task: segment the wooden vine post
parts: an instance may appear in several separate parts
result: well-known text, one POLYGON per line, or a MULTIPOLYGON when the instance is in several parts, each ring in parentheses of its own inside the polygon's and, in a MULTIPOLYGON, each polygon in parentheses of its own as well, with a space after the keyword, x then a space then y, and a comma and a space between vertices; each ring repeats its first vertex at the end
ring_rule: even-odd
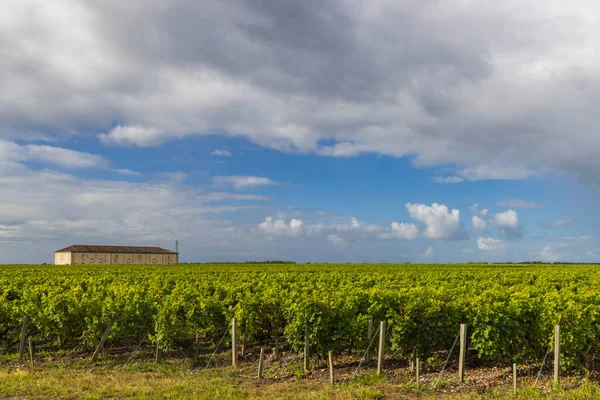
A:
POLYGON ((279 361, 279 349, 278 338, 275 338, 275 344, 273 350, 273 360, 277 361, 278 359, 279 361))
POLYGON ((34 367, 34 344, 31 337, 28 338, 29 350, 29 354, 31 366, 34 367))
POLYGON ((373 328, 373 317, 369 317, 368 322, 367 339, 368 337, 368 345, 367 349, 365 353, 365 360, 364 360, 367 364, 370 360, 370 345, 372 340, 373 328))
POLYGON ((310 349, 309 335, 308 324, 306 324, 305 327, 305 335, 304 356, 304 371, 309 371, 309 367, 310 349))
POLYGON ((417 356, 416 361, 416 366, 415 364, 416 370, 416 380, 417 390, 421 389, 420 388, 420 360, 417 356))
POLYGON ((466 348, 467 328, 467 324, 460 324, 460 338, 459 361, 459 380, 461 383, 464 382, 465 362, 466 348))
POLYGON ((334 375, 333 356, 333 352, 331 351, 330 350, 328 354, 329 374, 329 380, 331 385, 335 384, 334 383, 334 375))
POLYGON ((20 359, 22 361, 24 357, 25 345, 26 341, 26 337, 29 320, 28 316, 24 316, 22 322, 21 338, 20 343, 19 349, 20 359))
POLYGON ((386 321, 380 321, 380 328, 379 345, 378 358, 377 375, 380 375, 383 369, 384 358, 385 338, 386 325, 386 321))
POLYGON ((517 364, 515 363, 513 363, 513 393, 516 397, 517 393, 517 364))
POLYGON ((258 378, 259 380, 262 379, 264 362, 264 348, 261 348, 260 351, 259 361, 258 372, 258 378))
POLYGON ((554 376, 553 378, 554 382, 558 383, 560 379, 560 326, 556 324, 554 335, 555 342, 554 347, 554 376))
POLYGON ((155 355, 155 363, 159 363, 160 361, 161 356, 161 352, 160 347, 158 339, 156 342, 155 355))
POLYGON ((238 353, 237 348, 238 350, 237 339, 237 319, 234 317, 232 320, 232 365, 234 368, 238 367, 238 353))

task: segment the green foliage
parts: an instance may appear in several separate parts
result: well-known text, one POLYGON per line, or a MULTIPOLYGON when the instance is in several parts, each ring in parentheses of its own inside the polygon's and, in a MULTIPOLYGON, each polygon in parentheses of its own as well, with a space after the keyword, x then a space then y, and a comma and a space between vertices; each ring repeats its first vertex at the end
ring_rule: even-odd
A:
POLYGON ((112 344, 133 346, 146 337, 164 349, 192 346, 192 339, 200 335, 216 343, 229 329, 231 318, 235 316, 248 346, 284 335, 295 351, 302 351, 307 327, 312 352, 324 358, 329 350, 338 354, 348 350, 366 349, 367 343, 367 320, 373 316, 375 332, 381 319, 388 322, 387 336, 391 350, 403 356, 431 358, 452 347, 461 323, 468 323, 470 345, 482 360, 506 362, 540 361, 546 351, 553 343, 553 326, 561 325, 562 366, 580 371, 591 364, 600 349, 600 271, 594 265, 414 265, 318 264, 304 265, 268 263, 264 264, 200 264, 160 266, 0 266, 0 343, 5 342, 26 314, 30 319, 30 332, 68 348, 81 344, 93 347, 112 320, 116 321, 109 338, 112 344))

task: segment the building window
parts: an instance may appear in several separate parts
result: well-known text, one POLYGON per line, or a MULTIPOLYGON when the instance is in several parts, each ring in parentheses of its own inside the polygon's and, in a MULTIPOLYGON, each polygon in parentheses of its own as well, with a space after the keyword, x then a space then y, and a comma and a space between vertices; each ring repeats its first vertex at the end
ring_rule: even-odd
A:
POLYGON ((129 263, 130 265, 131 261, 128 257, 126 261, 128 265, 129 263))
POLYGON ((156 258, 153 258, 152 261, 152 263, 156 263, 156 258))
POLYGON ((115 256, 114 260, 116 264, 118 261, 118 255, 115 255, 115 256))
POLYGON ((64 254, 61 254, 60 256, 60 260, 63 260, 64 258, 64 254))
POLYGON ((89 261, 89 263, 94 263, 94 258, 90 258, 89 261))
POLYGON ((101 257, 99 260, 100 265, 101 264, 103 264, 103 260, 101 257))

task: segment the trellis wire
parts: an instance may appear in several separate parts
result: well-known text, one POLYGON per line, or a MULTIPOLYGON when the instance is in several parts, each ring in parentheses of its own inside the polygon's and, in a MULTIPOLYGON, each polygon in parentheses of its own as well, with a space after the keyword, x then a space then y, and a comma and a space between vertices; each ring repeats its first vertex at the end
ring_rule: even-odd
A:
POLYGON ((377 330, 373 336, 373 337, 369 345, 363 354, 363 356, 362 356, 358 366, 353 375, 353 377, 356 375, 362 364, 365 359, 366 353, 368 352, 376 338, 380 328, 378 326, 377 330))
POLYGON ((131 355, 127 360, 123 366, 120 368, 124 368, 129 363, 141 346, 143 342, 147 340, 147 336, 151 333, 149 331, 139 343, 131 355))
POLYGON ((5 348, 9 341, 12 336, 21 325, 22 324, 18 324, 7 336, 7 338, 4 342, 1 348, 5 348))
POLYGON ((224 333, 222 337, 214 351, 211 356, 205 368, 207 369, 209 367, 210 363, 215 355, 221 344, 223 340, 229 331, 229 329, 227 329, 224 333))
POLYGON ((460 330, 458 335, 457 333, 457 335, 453 344, 446 360, 433 387, 435 389, 449 361, 453 351, 455 347, 460 335, 460 330))
POLYGON ((543 359, 543 361, 539 371, 536 377, 536 378, 534 385, 534 389, 537 385, 537 384, 542 372, 542 370, 545 365, 547 357, 551 351, 552 347, 553 346, 549 346, 547 351, 543 359))

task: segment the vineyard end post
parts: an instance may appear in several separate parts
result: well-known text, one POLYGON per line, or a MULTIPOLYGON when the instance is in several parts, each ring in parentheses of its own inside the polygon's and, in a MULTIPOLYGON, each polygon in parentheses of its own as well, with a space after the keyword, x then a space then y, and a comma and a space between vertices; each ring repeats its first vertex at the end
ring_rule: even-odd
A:
POLYGON ((416 361, 416 366, 415 364, 416 370, 416 380, 417 390, 421 389, 420 388, 420 360, 417 356, 416 361))
POLYGON ((304 357, 304 371, 309 371, 309 366, 310 348, 309 335, 308 324, 306 324, 305 327, 305 336, 304 357))
POLYGON ((467 324, 460 324, 460 338, 459 361, 459 380, 461 383, 464 382, 465 362, 466 349, 467 329, 467 324))
POLYGON ((232 364, 233 368, 238 366, 237 337, 237 319, 234 317, 232 320, 232 364))
POLYGON ((259 380, 262 379, 263 372, 264 356, 264 348, 261 348, 260 351, 259 361, 258 372, 258 378, 259 380))
POLYGON ((369 317, 368 322, 368 332, 367 330, 368 345, 367 349, 365 353, 365 361, 367 364, 370 360, 370 345, 372 340, 373 328, 373 317, 369 317))
POLYGON ((27 326, 29 323, 29 317, 24 315, 23 319, 23 323, 21 326, 21 342, 19 345, 19 358, 22 362, 23 360, 23 355, 25 352, 25 338, 27 335, 27 326))
POLYGON ((31 366, 34 367, 34 344, 31 337, 29 337, 28 340, 29 350, 29 354, 30 358, 31 366))
POLYGON ((273 358, 275 361, 279 360, 279 349, 278 338, 276 338, 275 341, 275 345, 273 349, 273 358))
POLYGON ((554 348, 554 382, 559 382, 560 376, 560 326, 556 324, 555 328, 554 337, 555 341, 554 348))
POLYGON ((517 364, 515 363, 513 363, 513 393, 516 397, 517 393, 517 364))
POLYGON ((386 325, 386 321, 380 321, 380 328, 379 345, 378 358, 377 375, 380 375, 383 369, 384 357, 385 337, 386 325))
POLYGON ((22 327, 20 344, 19 348, 20 360, 22 361, 24 357, 25 344, 27 331, 29 320, 28 316, 24 316, 22 322, 22 327))
POLYGON ((329 376, 330 384, 333 385, 334 383, 334 373, 333 356, 333 352, 331 351, 330 350, 328 354, 329 368, 329 376))

